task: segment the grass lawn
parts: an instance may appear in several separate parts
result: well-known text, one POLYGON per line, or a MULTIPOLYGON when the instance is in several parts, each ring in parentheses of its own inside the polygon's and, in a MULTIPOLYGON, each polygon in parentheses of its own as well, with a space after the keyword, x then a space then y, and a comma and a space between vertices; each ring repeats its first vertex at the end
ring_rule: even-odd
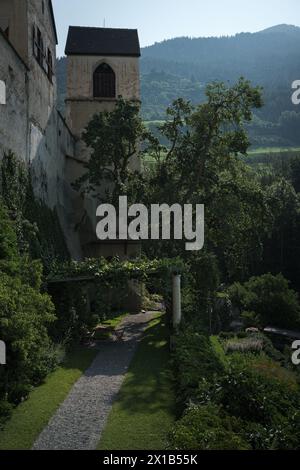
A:
POLYGON ((296 153, 300 151, 300 148, 298 147, 260 147, 262 148, 257 148, 249 151, 248 154, 250 155, 254 155, 259 154, 259 155, 275 153, 279 154, 283 153, 292 152, 296 152, 296 153))
POLYGON ((95 341, 96 340, 106 340, 110 338, 113 331, 118 328, 118 327, 129 313, 123 313, 119 314, 116 314, 116 316, 103 322, 97 326, 94 336, 95 341))
POLYGON ((113 328, 117 328, 121 323, 125 317, 129 315, 129 313, 124 313, 118 314, 114 317, 105 321, 102 321, 104 322, 100 324, 103 326, 107 326, 113 328))
POLYGON ((28 400, 16 407, 11 418, 0 433, 0 450, 24 450, 31 449, 36 439, 40 433, 47 424, 59 406, 64 400, 75 382, 79 379, 82 374, 89 366, 97 353, 97 351, 85 348, 75 348, 67 357, 63 365, 47 377, 45 383, 33 390, 29 396, 28 400))
POLYGON ((175 420, 175 399, 169 363, 170 359, 168 343, 168 333, 164 316, 160 316, 151 323, 139 345, 119 394, 110 414, 107 425, 103 434, 98 448, 102 450, 162 450, 166 448, 168 434, 175 420))

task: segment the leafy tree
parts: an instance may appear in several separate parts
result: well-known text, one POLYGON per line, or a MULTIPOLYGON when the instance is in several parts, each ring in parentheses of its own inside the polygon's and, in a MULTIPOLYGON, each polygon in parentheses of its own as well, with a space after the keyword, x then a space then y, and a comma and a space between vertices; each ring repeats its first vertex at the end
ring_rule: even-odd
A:
POLYGON ((145 131, 142 121, 139 115, 140 107, 136 102, 126 101, 121 98, 119 98, 113 111, 109 112, 105 111, 94 116, 84 132, 82 138, 85 143, 92 152, 86 167, 87 172, 79 179, 74 186, 84 192, 92 193, 96 197, 101 200, 116 202, 118 197, 127 193, 126 186, 128 182, 133 176, 137 176, 139 167, 139 159, 138 159, 140 140, 145 131), (105 187, 105 194, 99 192, 100 187, 105 187))
POLYGON ((273 183, 266 187, 264 192, 267 205, 272 218, 272 229, 264 241, 264 253, 262 267, 265 273, 269 271, 274 274, 281 273, 291 281, 294 287, 298 287, 300 278, 298 262, 300 255, 300 200, 293 187, 285 178, 277 178, 273 183))
POLYGON ((291 160, 290 166, 290 170, 291 174, 290 175, 291 181, 293 185, 296 192, 299 193, 300 193, 300 158, 299 156, 291 160))
POLYGON ((300 324, 300 307, 297 293, 289 288, 289 283, 281 274, 274 276, 269 274, 258 277, 254 277, 242 285, 238 283, 233 284, 228 290, 229 295, 235 305, 238 306, 241 312, 253 312, 253 314, 258 320, 259 325, 264 327, 269 326, 275 326, 285 328, 299 328, 300 324))

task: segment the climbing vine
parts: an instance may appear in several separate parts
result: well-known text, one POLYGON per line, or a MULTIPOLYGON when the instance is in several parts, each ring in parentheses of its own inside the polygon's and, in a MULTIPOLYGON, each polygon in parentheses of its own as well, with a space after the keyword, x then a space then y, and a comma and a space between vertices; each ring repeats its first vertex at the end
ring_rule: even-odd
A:
POLYGON ((147 282, 151 276, 156 275, 157 278, 164 278, 174 272, 181 272, 185 269, 183 261, 179 258, 171 259, 159 259, 150 260, 146 258, 131 260, 120 261, 116 256, 111 262, 103 258, 97 259, 87 259, 82 262, 72 261, 68 263, 54 263, 47 279, 51 282, 70 278, 76 280, 76 278, 91 278, 111 285, 112 283, 132 279, 147 282))
POLYGON ((39 200, 35 197, 31 182, 30 172, 24 163, 17 158, 11 151, 4 155, 0 165, 0 195, 8 211, 9 216, 14 222, 16 230, 18 245, 20 253, 28 253, 32 259, 41 259, 46 272, 49 272, 51 264, 55 261, 66 261, 70 259, 67 247, 56 210, 48 207, 43 201, 39 200))

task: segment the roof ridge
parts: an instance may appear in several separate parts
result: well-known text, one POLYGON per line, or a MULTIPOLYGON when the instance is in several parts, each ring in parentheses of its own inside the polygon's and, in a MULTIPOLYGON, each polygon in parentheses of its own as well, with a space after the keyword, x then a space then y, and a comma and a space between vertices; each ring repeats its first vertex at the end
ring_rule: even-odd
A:
POLYGON ((113 28, 105 27, 87 26, 82 26, 70 25, 69 28, 86 29, 106 30, 110 30, 125 31, 138 31, 137 28, 113 28))

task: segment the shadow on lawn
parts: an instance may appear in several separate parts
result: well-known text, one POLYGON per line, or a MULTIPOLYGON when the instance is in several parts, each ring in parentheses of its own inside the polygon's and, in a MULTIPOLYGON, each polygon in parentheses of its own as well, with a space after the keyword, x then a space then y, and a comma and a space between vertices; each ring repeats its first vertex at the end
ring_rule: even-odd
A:
POLYGON ((128 370, 128 364, 130 364, 135 354, 137 353, 136 346, 140 347, 141 341, 144 342, 145 336, 148 337, 148 330, 144 333, 145 325, 147 328, 151 321, 145 317, 145 321, 130 325, 126 325, 125 329, 124 338, 120 341, 109 341, 99 342, 99 346, 97 348, 99 355, 96 356, 95 361, 91 364, 90 368, 86 370, 84 375, 87 377, 93 377, 99 375, 110 378, 109 377, 125 375, 128 370))
POLYGON ((120 408, 125 410, 131 414, 138 413, 154 413, 165 410, 169 412, 174 411, 175 407, 173 388, 173 384, 170 367, 170 358, 168 342, 168 331, 165 321, 165 316, 159 322, 147 329, 143 338, 139 345, 130 367, 129 372, 117 397, 117 401, 120 408))

